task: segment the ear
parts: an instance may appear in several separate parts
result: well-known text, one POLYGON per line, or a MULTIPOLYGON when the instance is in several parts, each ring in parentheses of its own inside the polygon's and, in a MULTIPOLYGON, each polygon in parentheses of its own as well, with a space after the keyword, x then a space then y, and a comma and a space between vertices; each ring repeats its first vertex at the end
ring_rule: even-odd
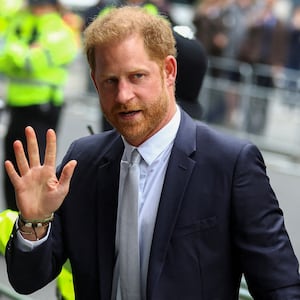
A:
POLYGON ((165 67, 166 81, 168 86, 173 85, 175 85, 175 83, 177 72, 177 62, 174 56, 170 55, 165 58, 165 67))

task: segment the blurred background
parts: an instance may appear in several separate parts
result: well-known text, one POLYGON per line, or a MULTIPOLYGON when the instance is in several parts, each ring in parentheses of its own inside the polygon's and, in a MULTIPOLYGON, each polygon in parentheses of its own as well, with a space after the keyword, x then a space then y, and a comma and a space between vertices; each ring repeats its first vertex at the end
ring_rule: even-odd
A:
MULTIPOLYGON (((208 68, 199 94, 196 100, 201 106, 201 114, 195 117, 221 130, 240 137, 249 139, 255 143, 263 153, 269 177, 284 213, 287 228, 297 256, 300 260, 300 240, 298 231, 300 206, 300 74, 300 1, 284 0, 198 0, 154 0, 147 2, 155 5, 160 12, 168 16, 174 26, 180 26, 182 31, 200 40, 207 54, 208 68)), ((64 88, 65 96, 65 103, 58 129, 58 163, 73 139, 90 134, 104 130, 103 121, 96 94, 89 76, 89 70, 82 49, 82 32, 92 19, 108 6, 121 4, 115 1, 76 0, 60 0, 65 20, 77 36, 79 48, 77 56, 68 66, 68 78, 64 88)), ((10 116, 5 103, 8 80, 6 76, 0 73, 0 160, 3 165, 3 142, 10 116)), ((13 298, 0 295, 0 299, 56 299, 54 282, 43 289, 27 297, 19 298, 16 293, 13 298)), ((8 289, 8 293, 12 293, 6 274, 4 259, 0 255, 0 289, 8 289)), ((0 211, 6 209, 2 184, 3 180, 3 171, 1 166, 0 177, 0 211)), ((145 5, 135 0, 134 4, 145 5)), ((1 24, 2 8, 0 14, 0 30, 1 24)))

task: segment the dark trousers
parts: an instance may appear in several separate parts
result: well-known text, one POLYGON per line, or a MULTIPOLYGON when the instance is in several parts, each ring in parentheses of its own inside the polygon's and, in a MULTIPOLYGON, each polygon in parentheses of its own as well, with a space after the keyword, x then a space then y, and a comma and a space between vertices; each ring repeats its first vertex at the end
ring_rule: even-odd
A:
MULTIPOLYGON (((57 129, 62 108, 61 106, 56 106, 47 103, 47 104, 24 107, 9 107, 10 119, 4 142, 4 159, 12 161, 16 167, 16 162, 13 147, 13 143, 16 139, 22 141, 26 153, 26 140, 24 131, 25 127, 29 125, 33 127, 36 133, 39 145, 39 149, 41 161, 42 164, 44 160, 44 154, 46 146, 46 131, 50 128, 55 130, 57 129)), ((9 178, 4 170, 4 190, 6 205, 8 209, 18 210, 16 204, 14 190, 9 178)))

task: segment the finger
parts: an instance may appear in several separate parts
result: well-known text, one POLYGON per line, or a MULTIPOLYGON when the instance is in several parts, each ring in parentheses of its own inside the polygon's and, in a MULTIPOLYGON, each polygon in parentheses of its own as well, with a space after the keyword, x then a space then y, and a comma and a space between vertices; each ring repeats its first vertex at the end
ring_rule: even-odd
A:
POLYGON ((38 144, 36 135, 34 130, 31 126, 27 126, 25 129, 25 132, 27 144, 27 148, 30 165, 30 166, 34 167, 35 166, 39 166, 40 164, 40 160, 38 144))
POLYGON ((29 166, 28 162, 24 149, 23 144, 20 142, 22 141, 16 140, 13 145, 16 161, 20 175, 23 176, 29 170, 29 166))
POLYGON ((56 135, 54 130, 50 129, 47 131, 46 140, 46 147, 44 163, 46 165, 53 166, 51 167, 55 168, 56 160, 56 135))
POLYGON ((7 174, 9 177, 11 182, 16 189, 16 187, 17 185, 20 177, 15 168, 12 162, 7 160, 5 163, 4 163, 7 174))
POLYGON ((59 181, 59 183, 62 188, 65 192, 65 193, 68 191, 70 182, 76 166, 77 165, 77 161, 75 160, 71 160, 73 161, 69 161, 64 167, 61 174, 59 181))

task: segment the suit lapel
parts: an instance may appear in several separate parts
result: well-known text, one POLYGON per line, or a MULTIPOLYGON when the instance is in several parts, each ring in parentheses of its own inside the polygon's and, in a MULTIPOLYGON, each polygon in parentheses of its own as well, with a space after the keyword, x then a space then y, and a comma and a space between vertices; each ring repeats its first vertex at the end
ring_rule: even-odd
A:
MULTIPOLYGON (((154 290, 161 273, 172 233, 174 229, 186 187, 193 170, 195 162, 191 157, 196 148, 196 126, 193 120, 183 112, 182 112, 180 125, 171 154, 160 201, 154 232, 149 263, 147 291, 147 299, 151 299, 154 290)), ((115 261, 115 234, 117 210, 120 162, 123 152, 123 143, 120 137, 115 141, 101 160, 98 170, 97 179, 99 183, 98 189, 97 224, 97 242, 99 257, 99 281, 100 294, 102 299, 110 299, 113 274, 113 269, 115 261)))
POLYGON ((188 182, 193 170, 195 163, 190 157, 194 152, 196 148, 196 126, 192 119, 184 113, 182 113, 180 126, 177 134, 171 154, 168 167, 166 174, 161 197, 156 221, 150 255, 147 285, 147 299, 152 299, 153 292, 158 281, 162 270, 171 236, 175 226, 177 218, 188 182))
POLYGON ((119 182, 120 162, 123 151, 123 144, 120 138, 112 146, 102 159, 98 169, 97 179, 99 183, 97 196, 98 194, 97 220, 97 239, 99 263, 100 291, 101 299, 110 299, 111 295, 111 289, 113 274, 113 270, 115 259, 115 229, 117 213, 118 193, 119 182))

